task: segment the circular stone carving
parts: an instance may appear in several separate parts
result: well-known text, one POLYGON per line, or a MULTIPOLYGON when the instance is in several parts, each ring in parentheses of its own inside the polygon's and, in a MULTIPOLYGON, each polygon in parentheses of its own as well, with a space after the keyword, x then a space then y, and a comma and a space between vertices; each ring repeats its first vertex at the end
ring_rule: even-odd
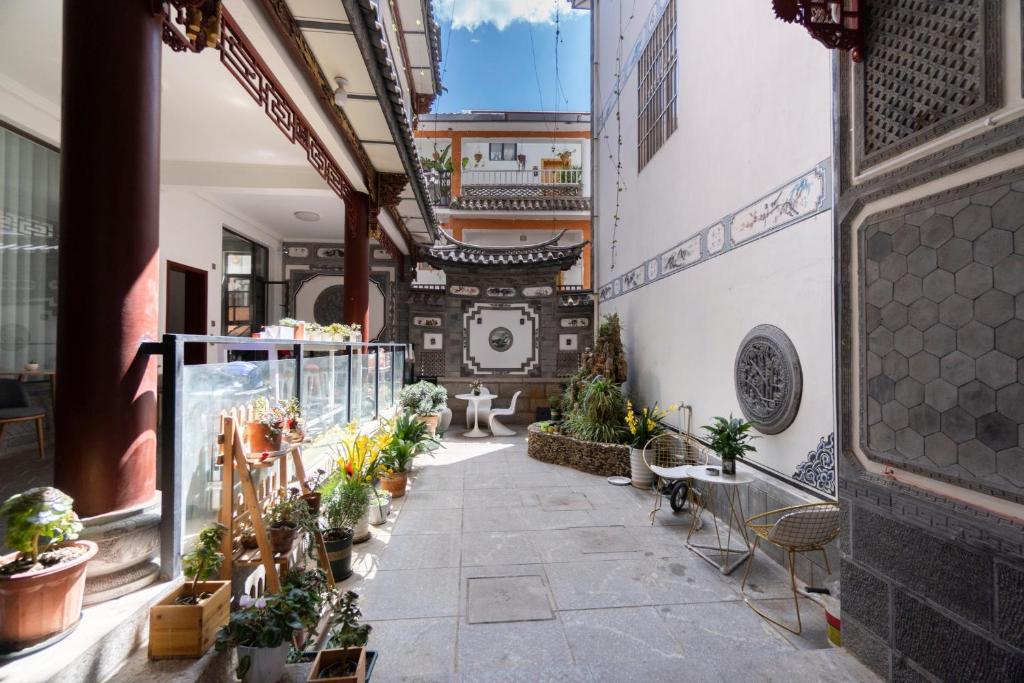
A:
POLYGON ((488 340, 490 347, 496 351, 501 352, 507 351, 513 345, 513 335, 511 331, 504 327, 496 327, 489 333, 488 340))
POLYGON ((341 320, 343 307, 343 298, 344 290, 343 285, 331 285, 323 290, 317 297, 314 303, 313 310, 314 321, 319 324, 323 325, 327 325, 335 323, 341 320))
POLYGON ((798 356, 792 342, 782 330, 772 325, 760 325, 753 328, 746 336, 741 344, 735 360, 735 384, 737 397, 744 416, 759 431, 765 434, 777 434, 788 428, 798 412, 802 391, 802 372, 798 356))

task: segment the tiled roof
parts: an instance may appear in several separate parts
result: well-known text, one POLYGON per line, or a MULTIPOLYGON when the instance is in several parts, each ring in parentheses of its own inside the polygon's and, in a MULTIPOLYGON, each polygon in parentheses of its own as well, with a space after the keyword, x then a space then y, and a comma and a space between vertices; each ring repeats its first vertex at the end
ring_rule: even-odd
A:
MULTIPOLYGON (((402 87, 394 64, 390 58, 387 39, 383 27, 378 20, 377 3, 370 0, 354 0, 359 8, 373 55, 376 59, 377 71, 383 79, 387 91, 386 95, 381 94, 381 104, 386 118, 398 128, 396 143, 401 157, 406 156, 415 173, 412 179, 419 206, 424 210, 430 234, 437 234, 437 219, 433 207, 428 198, 426 181, 415 144, 412 125, 404 104, 402 87)), ((366 60, 367 69, 373 69, 374 65, 366 60)), ((357 32, 356 37, 358 42, 361 35, 357 32)), ((350 21, 354 20, 350 12, 350 21)))
POLYGON ((532 245, 509 247, 479 246, 459 241, 445 234, 449 244, 432 246, 425 250, 426 260, 435 267, 443 267, 447 265, 518 266, 547 266, 556 265, 563 270, 571 268, 579 258, 587 242, 571 245, 558 245, 557 243, 565 233, 564 229, 550 240, 532 245))
POLYGON ((449 208, 467 210, 534 211, 589 211, 591 207, 590 198, 584 197, 476 197, 462 196, 452 200, 449 208))

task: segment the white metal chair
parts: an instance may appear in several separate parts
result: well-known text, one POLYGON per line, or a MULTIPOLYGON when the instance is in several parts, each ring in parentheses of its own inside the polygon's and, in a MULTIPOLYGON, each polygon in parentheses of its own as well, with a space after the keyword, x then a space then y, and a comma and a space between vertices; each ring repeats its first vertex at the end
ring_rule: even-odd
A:
POLYGON ((796 553, 817 551, 821 553, 829 575, 831 570, 825 546, 837 537, 840 531, 840 509, 838 504, 829 502, 797 505, 769 511, 746 519, 747 527, 755 533, 755 539, 741 587, 741 592, 747 605, 765 619, 797 635, 802 631, 795 567, 796 553), (797 622, 796 629, 775 619, 757 607, 745 593, 745 587, 758 545, 761 540, 772 543, 786 552, 797 622))
POLYGON ((708 461, 707 449, 688 433, 665 432, 652 438, 643 448, 643 457, 645 465, 656 475, 653 488, 654 504, 650 514, 652 525, 658 511, 661 509, 663 494, 668 490, 671 508, 676 512, 683 511, 688 500, 699 505, 699 494, 689 477, 679 476, 672 471, 676 468, 692 465, 706 465, 708 461))
POLYGON ((516 432, 504 426, 497 418, 510 416, 514 416, 517 400, 522 391, 516 391, 513 395, 508 408, 499 408, 490 410, 488 421, 488 425, 491 432, 494 436, 514 436, 516 432))
MULTIPOLYGON (((491 399, 482 399, 478 401, 472 401, 468 403, 466 413, 466 429, 472 429, 474 422, 474 418, 473 414, 474 406, 478 413, 479 424, 486 424, 488 420, 491 409, 492 403, 491 399)), ((490 395, 491 393, 487 387, 481 385, 481 395, 490 395)))

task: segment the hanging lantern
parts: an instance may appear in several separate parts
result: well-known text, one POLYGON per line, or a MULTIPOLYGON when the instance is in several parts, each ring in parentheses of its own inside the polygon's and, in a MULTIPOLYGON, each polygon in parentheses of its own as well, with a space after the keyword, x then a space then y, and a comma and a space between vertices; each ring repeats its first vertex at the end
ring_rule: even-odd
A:
POLYGON ((830 49, 848 50, 854 63, 863 60, 863 34, 862 30, 863 14, 862 7, 868 0, 773 0, 773 5, 776 16, 783 22, 801 24, 812 37, 830 49))

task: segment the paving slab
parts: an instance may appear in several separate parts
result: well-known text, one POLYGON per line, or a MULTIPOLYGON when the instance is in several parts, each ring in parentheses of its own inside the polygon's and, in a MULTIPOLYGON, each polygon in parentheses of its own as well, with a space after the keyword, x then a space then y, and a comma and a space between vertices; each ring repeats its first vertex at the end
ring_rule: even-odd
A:
POLYGON ((468 624, 546 620, 554 618, 550 599, 544 576, 539 574, 531 575, 496 577, 478 577, 467 579, 467 597, 466 616, 468 624))
POLYGON ((532 671, 573 666, 574 662, 560 622, 552 618, 546 621, 538 621, 507 623, 460 623, 458 635, 458 671, 465 673, 529 667, 532 671))
POLYGON ((541 557, 533 541, 532 533, 526 532, 479 532, 477 533, 464 533, 461 541, 462 559, 462 567, 491 565, 530 564, 541 562, 541 557))
POLYGON ((413 674, 426 677, 437 676, 437 680, 450 680, 456 669, 455 650, 454 645, 457 638, 457 618, 443 618, 386 620, 370 621, 372 629, 368 646, 381 653, 373 675, 373 681, 387 681, 402 680, 402 676, 413 674))
POLYGON ((666 660, 683 662, 684 654, 683 648, 653 607, 629 607, 627 608, 597 609, 577 611, 561 611, 559 615, 576 663, 591 664, 616 663, 628 656, 639 664, 666 660))

